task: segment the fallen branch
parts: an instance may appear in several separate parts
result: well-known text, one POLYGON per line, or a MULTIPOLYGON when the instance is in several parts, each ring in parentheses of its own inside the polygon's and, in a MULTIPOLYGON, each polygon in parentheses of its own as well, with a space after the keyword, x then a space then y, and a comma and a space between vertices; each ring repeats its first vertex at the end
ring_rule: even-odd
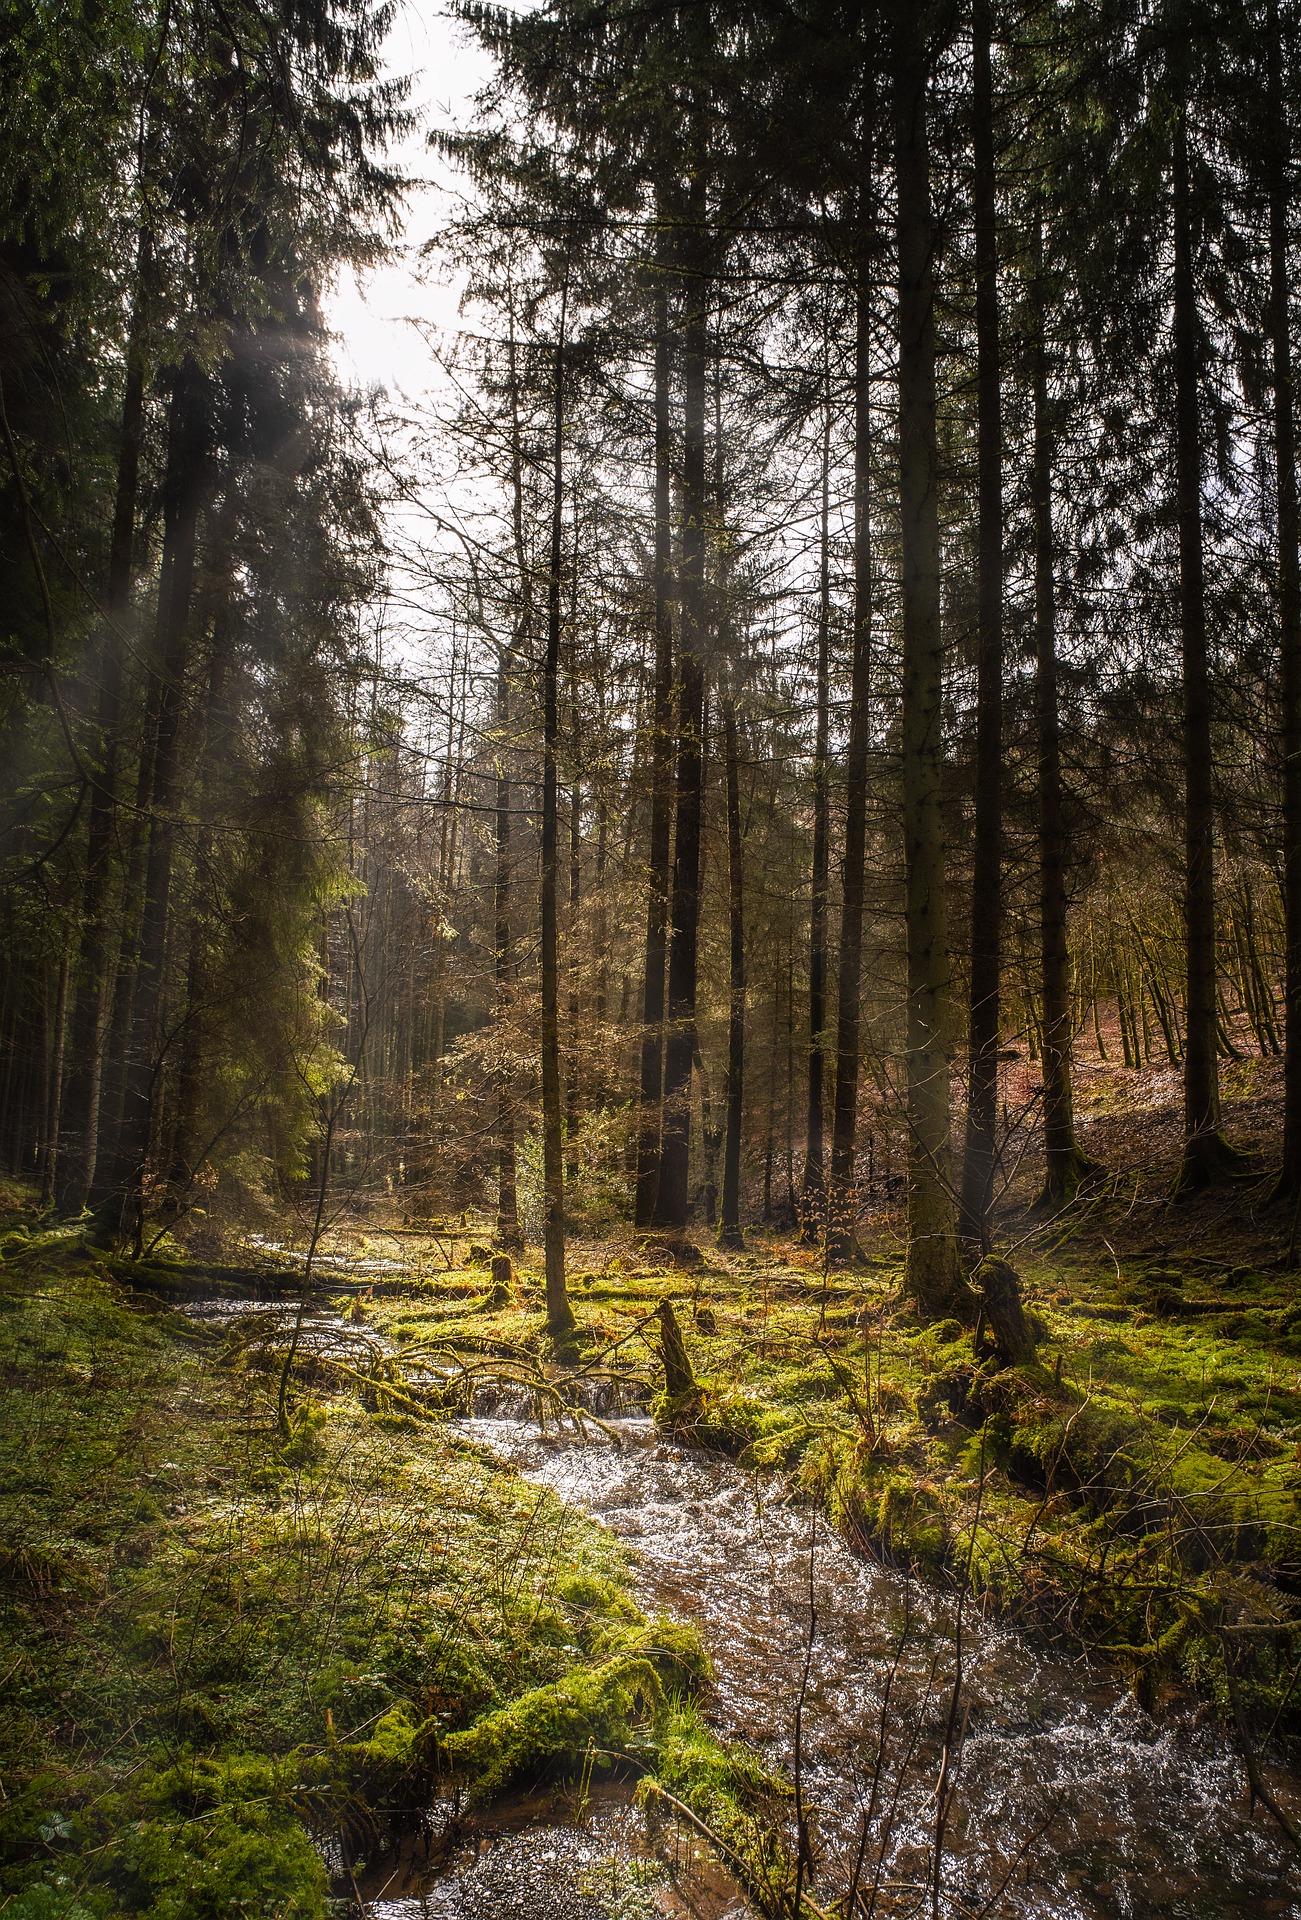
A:
POLYGON ((1262 1774, 1258 1757, 1250 1738, 1227 1642, 1222 1635, 1222 1642, 1229 1698, 1240 1750, 1244 1761, 1253 1800, 1259 1799, 1273 1817, 1293 1848, 1301 1854, 1301 1832, 1270 1789, 1262 1774))

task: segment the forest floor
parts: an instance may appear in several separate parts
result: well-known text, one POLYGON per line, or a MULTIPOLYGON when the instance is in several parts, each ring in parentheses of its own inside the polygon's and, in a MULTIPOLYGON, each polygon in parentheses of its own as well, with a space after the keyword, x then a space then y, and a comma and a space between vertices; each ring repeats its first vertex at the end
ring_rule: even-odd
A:
MULTIPOLYGON (((1121 1666, 1146 1704, 1191 1691, 1214 1700, 1249 1746, 1263 1728, 1276 1743, 1301 1734, 1301 1285, 1295 1211, 1269 1207, 1268 1144, 1277 1137, 1281 1090, 1275 1063, 1248 1060, 1225 1067, 1225 1131, 1255 1158, 1245 1179, 1175 1201, 1171 1195, 1182 1140, 1178 1073, 1096 1066, 1080 1075, 1080 1133, 1109 1178, 1056 1220, 1033 1210, 1039 1176, 1029 1156, 1000 1205, 996 1248, 1014 1263, 1039 1341, 1042 1366, 1019 1372, 976 1357, 969 1327, 919 1322, 905 1289, 901 1210, 889 1205, 862 1224, 863 1261, 838 1273, 793 1236, 751 1231, 745 1253, 721 1253, 700 1230, 701 1265, 683 1270, 665 1248, 624 1235, 570 1243, 570 1281, 578 1328, 566 1366, 626 1375, 631 1393, 658 1384, 659 1301, 674 1301, 700 1391, 691 1403, 657 1410, 683 1433, 755 1466, 783 1468, 827 1508, 853 1546, 977 1592, 984 1606, 1121 1666)), ((400 1355, 437 1350, 471 1382, 498 1368, 546 1362, 540 1254, 523 1258, 511 1298, 495 1301, 473 1264, 446 1271, 451 1245, 410 1232, 389 1239, 377 1223, 351 1229, 352 1246, 399 1257, 407 1278, 376 1289, 365 1310, 400 1355)))
MULTIPOLYGON (((743 1852, 782 1797, 751 1756, 719 1749, 698 1706, 708 1664, 694 1630, 643 1616, 614 1538, 498 1464, 445 1420, 481 1391, 509 1390, 558 1420, 567 1402, 646 1404, 698 1443, 791 1476, 859 1549, 974 1591, 983 1606, 1119 1664, 1150 1707, 1189 1691, 1215 1700, 1252 1758, 1287 1749, 1301 1731, 1301 1298, 1292 1220, 1267 1207, 1265 1177, 1171 1201, 1179 1129, 1173 1075, 1110 1076, 1082 1089, 1083 1135, 1113 1177, 1059 1220, 1032 1214, 1033 1168, 1024 1168, 1000 1210, 998 1245, 1019 1271, 1044 1364, 1015 1371, 976 1356, 969 1328, 919 1323, 906 1296, 897 1208, 864 1222, 862 1263, 836 1273, 796 1239, 754 1231, 745 1252, 721 1254, 702 1230, 691 1270, 626 1232, 570 1244, 575 1336, 559 1354, 545 1336, 540 1255, 524 1255, 504 1296, 491 1285, 483 1226, 399 1223, 383 1206, 332 1229, 318 1282, 355 1344, 300 1350, 290 1437, 276 1429, 276 1385, 286 1326, 246 1314, 200 1323, 178 1307, 218 1283, 179 1248, 144 1266, 109 1260, 9 1190, 0 1242, 0 1675, 0 1904, 12 1920, 136 1913, 157 1920, 245 1911, 319 1916, 377 1843, 451 1789, 466 1806, 518 1781, 589 1778, 600 1748, 658 1776, 743 1852), (695 1394, 664 1404, 658 1310, 672 1301, 697 1378, 695 1394)), ((1273 1125, 1274 1078, 1261 1066, 1231 1085, 1225 1120, 1234 1138, 1264 1146, 1273 1125)), ((268 1260, 261 1243, 225 1250, 226 1261, 268 1260)), ((292 1300, 294 1271, 282 1250, 279 1280, 292 1300)))
MULTIPOLYGON (((439 1812, 428 1837, 463 1835, 472 1808, 517 1779, 591 1779, 618 1752, 629 1777, 653 1769, 721 1829, 773 1789, 748 1755, 730 1762, 702 1724, 695 1703, 706 1661, 693 1629, 646 1618, 631 1598, 624 1554, 612 1537, 435 1421, 413 1419, 337 1374, 298 1405, 288 1443, 276 1429, 276 1370, 267 1347, 195 1321, 167 1300, 188 1273, 180 1262, 145 1274, 89 1250, 78 1230, 48 1230, 18 1192, 8 1192, 0 1257, 0 1908, 10 1920, 85 1920, 118 1913, 181 1920, 242 1914, 311 1920, 365 1876, 367 1852, 439 1812)), ((655 1882, 653 1860, 632 1885, 655 1882)))

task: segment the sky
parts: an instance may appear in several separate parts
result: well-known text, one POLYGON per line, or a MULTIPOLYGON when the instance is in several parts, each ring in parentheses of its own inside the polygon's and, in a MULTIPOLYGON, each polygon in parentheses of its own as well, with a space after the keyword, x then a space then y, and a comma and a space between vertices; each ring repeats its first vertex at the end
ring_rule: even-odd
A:
POLYGON ((324 302, 339 374, 346 384, 362 388, 385 387, 393 399, 415 402, 438 387, 438 371, 428 337, 431 328, 443 335, 455 333, 460 290, 437 258, 422 258, 422 249, 437 232, 453 201, 452 170, 426 147, 428 133, 467 122, 475 94, 489 77, 492 63, 437 0, 402 0, 386 46, 386 72, 410 79, 409 103, 417 115, 417 127, 390 150, 389 159, 424 184, 413 187, 407 202, 404 232, 389 263, 360 275, 346 268, 324 302))

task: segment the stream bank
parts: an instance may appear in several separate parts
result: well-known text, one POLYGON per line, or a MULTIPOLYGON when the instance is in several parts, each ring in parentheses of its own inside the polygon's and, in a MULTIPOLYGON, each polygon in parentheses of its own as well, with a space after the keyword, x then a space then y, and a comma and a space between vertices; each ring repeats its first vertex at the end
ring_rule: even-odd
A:
MULTIPOLYGON (((326 1888, 304 1829, 349 1833, 347 1863, 373 1902, 465 1919, 568 1899, 567 1920, 590 1920, 579 1900, 610 1898, 621 1915, 662 1896, 621 1813, 607 1804, 585 1825, 548 1806, 500 1832, 490 1808, 474 1842, 418 1883, 391 1885, 399 1855, 380 1861, 378 1842, 430 1809, 411 1770, 414 1733, 433 1722, 450 1741, 533 1694, 550 1698, 607 1656, 611 1639, 658 1614, 704 1636, 715 1678, 673 1738, 717 1757, 733 1739, 758 1767, 794 1770, 793 1725, 806 1653, 801 1758, 822 1902, 831 1902, 870 1809, 862 1855, 879 1914, 910 1910, 933 1842, 935 1781, 952 1694, 955 1604, 933 1585, 853 1556, 783 1479, 665 1440, 643 1416, 606 1409, 608 1432, 534 1427, 518 1389, 450 1428, 363 1406, 351 1388, 306 1403, 292 1450, 275 1441, 256 1339, 241 1348, 121 1289, 71 1236, 9 1249, 0 1273, 9 1407, 4 1661, 21 1660, 6 1719, 5 1881, 18 1920, 170 1914, 181 1889, 207 1888, 210 1902, 255 1858, 280 1911, 297 1920, 325 1913, 326 1888), (577 1881, 609 1865, 610 1887, 577 1881)), ((1293 1867, 1259 1814, 1251 1821, 1238 1760, 1209 1712, 1182 1705, 1153 1718, 1118 1679, 1043 1650, 967 1605, 960 1752, 945 1835, 941 1910, 1088 1920, 1230 1920, 1301 1913, 1293 1867)), ((432 1292, 322 1312, 311 1340, 383 1349, 425 1333, 419 1316, 448 1306, 432 1292)), ((456 1276, 458 1314, 482 1342, 501 1338, 471 1276, 456 1276)), ((587 1733, 561 1760, 571 1779, 582 1775, 587 1733)), ((246 1320, 291 1312, 283 1301, 240 1310, 246 1320)), ((673 1742, 660 1737, 657 1763, 672 1781, 673 1742)))
POLYGON ((513 1726, 512 1769, 579 1776, 588 1744, 633 1751, 630 1774, 649 1763, 698 1683, 703 1660, 694 1632, 649 1618, 632 1597, 625 1555, 611 1535, 441 1422, 398 1415, 334 1364, 341 1343, 383 1345, 344 1310, 312 1322, 301 1379, 319 1378, 297 1405, 289 1443, 276 1432, 276 1337, 296 1310, 282 1300, 181 1314, 182 1271, 168 1301, 122 1284, 81 1234, 10 1222, 0 1249, 0 1671, 0 1902, 8 1920, 220 1920, 238 1910, 308 1920, 353 1910, 350 1874, 418 1825, 438 1793, 440 1769, 458 1739, 461 1792, 495 1793, 501 1729, 513 1726))
MULTIPOLYGON (((952 1697, 957 1601, 850 1553, 811 1506, 776 1478, 668 1441, 644 1417, 614 1421, 611 1435, 579 1438, 498 1414, 461 1423, 463 1430, 635 1548, 635 1585, 642 1605, 699 1623, 714 1666, 710 1718, 721 1739, 745 1739, 789 1773, 795 1765, 794 1728, 806 1655, 802 1737, 806 1795, 815 1809, 824 1898, 849 1877, 877 1780, 877 1808, 868 1823, 868 1881, 891 1890, 885 1911, 903 1911, 933 1836, 935 1783, 952 1697)), ((1261 1814, 1251 1817, 1240 1760, 1208 1712, 1188 1708, 1154 1719, 1119 1680, 1082 1661, 1066 1661, 968 1608, 962 1628, 961 1748, 946 1840, 944 1912, 976 1911, 1001 1887, 993 1912, 1047 1920, 1243 1920, 1301 1915, 1301 1882, 1296 1864, 1261 1814)))

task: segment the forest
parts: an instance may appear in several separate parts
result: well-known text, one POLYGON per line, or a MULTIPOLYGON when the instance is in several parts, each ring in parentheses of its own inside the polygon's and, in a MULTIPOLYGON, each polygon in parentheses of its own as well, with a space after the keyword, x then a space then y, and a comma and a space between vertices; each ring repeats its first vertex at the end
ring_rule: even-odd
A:
POLYGON ((12 1920, 498 1920, 1301 1920, 1301 536, 1294 362, 1301 347, 1301 10, 1294 0, 281 0, 0 0, 0 1601, 0 1913, 12 1920), (425 385, 353 378, 339 344, 337 293, 405 260, 425 385), (406 20, 476 78, 403 63, 406 20))

